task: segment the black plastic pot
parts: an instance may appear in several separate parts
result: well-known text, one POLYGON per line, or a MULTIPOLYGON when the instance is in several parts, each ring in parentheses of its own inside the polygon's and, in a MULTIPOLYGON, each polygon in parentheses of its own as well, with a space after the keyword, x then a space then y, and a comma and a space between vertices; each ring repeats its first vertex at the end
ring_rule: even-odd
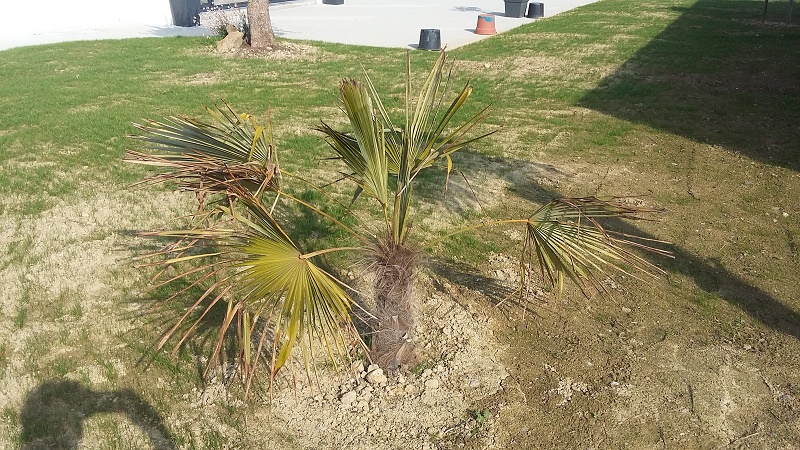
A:
POLYGON ((421 50, 441 50, 441 38, 439 29, 422 29, 420 33, 419 46, 417 47, 421 50))
POLYGON ((184 27, 191 27, 197 24, 194 18, 198 18, 201 10, 200 0, 169 0, 174 25, 184 27))
POLYGON ((342 5, 344 4, 344 0, 323 0, 322 4, 333 5, 342 5))
POLYGON ((505 4, 505 16, 508 17, 520 18, 524 17, 527 5, 528 0, 504 0, 505 4))
POLYGON ((531 19, 542 18, 544 17, 544 3, 530 3, 528 7, 528 11, 526 17, 531 19))

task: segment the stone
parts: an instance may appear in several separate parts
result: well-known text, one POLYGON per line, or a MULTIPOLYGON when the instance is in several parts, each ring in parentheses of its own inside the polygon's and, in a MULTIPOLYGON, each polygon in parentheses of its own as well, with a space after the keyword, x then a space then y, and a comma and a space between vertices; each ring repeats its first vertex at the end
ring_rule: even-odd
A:
POLYGON ((364 373, 364 366, 363 361, 358 360, 352 363, 351 368, 355 374, 359 374, 360 375, 363 371, 364 373))
POLYGON ((244 40, 244 34, 238 31, 230 32, 227 36, 217 43, 217 51, 224 53, 230 52, 234 52, 243 48, 247 46, 244 40))
POLYGON ((343 405, 349 405, 355 401, 358 394, 354 391, 348 391, 341 396, 340 400, 343 405))
POLYGON ((438 389, 438 388, 440 384, 439 380, 436 378, 432 378, 425 381, 425 385, 426 389, 438 389))
POLYGON ((377 367, 376 369, 369 371, 365 377, 366 381, 373 385, 387 382, 387 378, 383 372, 383 370, 377 367))

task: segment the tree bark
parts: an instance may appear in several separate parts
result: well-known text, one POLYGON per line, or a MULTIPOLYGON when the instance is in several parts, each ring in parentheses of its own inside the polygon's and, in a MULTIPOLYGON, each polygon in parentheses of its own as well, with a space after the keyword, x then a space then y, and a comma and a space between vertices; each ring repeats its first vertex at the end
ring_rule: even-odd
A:
POLYGON ((275 45, 275 38, 271 23, 269 12, 269 0, 249 0, 247 10, 247 16, 250 30, 251 48, 258 50, 263 50, 271 47, 275 45))
POLYGON ((375 266, 375 283, 376 309, 374 314, 376 321, 371 350, 372 360, 384 368, 395 370, 403 366, 413 366, 419 359, 414 343, 415 311, 413 303, 413 285, 416 274, 418 254, 414 251, 401 245, 389 245, 382 248, 375 266))

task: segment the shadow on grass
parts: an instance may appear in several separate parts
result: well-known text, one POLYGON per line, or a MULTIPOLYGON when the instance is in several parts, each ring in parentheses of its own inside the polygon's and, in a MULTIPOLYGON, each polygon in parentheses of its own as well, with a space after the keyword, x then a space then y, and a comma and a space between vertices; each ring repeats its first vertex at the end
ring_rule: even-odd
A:
POLYGON ((159 450, 170 450, 176 448, 173 437, 164 424, 161 414, 132 390, 94 391, 75 381, 50 381, 42 384, 27 395, 21 414, 22 433, 21 449, 27 450, 40 449, 60 449, 67 450, 82 447, 81 442, 83 435, 84 422, 96 415, 113 413, 122 414, 147 436, 152 447, 159 450))
MULTIPOLYGON (((723 299, 741 310, 766 326, 796 338, 800 339, 800 314, 796 311, 760 288, 751 285, 744 279, 725 268, 718 259, 702 257, 691 253, 681 247, 673 246, 674 260, 646 254, 641 255, 671 274, 680 274, 694 281, 697 287, 708 293, 723 299)), ((502 176, 509 184, 509 188, 522 198, 539 205, 562 196, 557 192, 544 187, 530 180, 523 183, 516 174, 530 171, 537 163, 509 158, 496 158, 486 157, 473 151, 465 150, 458 153, 461 159, 458 164, 463 164, 470 167, 492 167, 498 176, 502 176)), ((432 268, 436 274, 451 281, 483 292, 491 301, 496 303, 506 297, 510 291, 492 280, 470 274, 468 269, 433 263, 432 268)), ((640 229, 630 222, 618 219, 603 221, 603 226, 610 230, 655 239, 659 238, 640 229)), ((531 215, 537 207, 532 205, 530 211, 531 215)))
POLYGON ((780 23, 785 20, 786 2, 771 2, 767 23, 760 23, 764 2, 719 0, 700 0, 689 8, 681 8, 682 15, 579 101, 579 105, 636 123, 641 123, 706 144, 723 146, 762 163, 800 171, 800 147, 797 140, 800 115, 800 26, 780 23))

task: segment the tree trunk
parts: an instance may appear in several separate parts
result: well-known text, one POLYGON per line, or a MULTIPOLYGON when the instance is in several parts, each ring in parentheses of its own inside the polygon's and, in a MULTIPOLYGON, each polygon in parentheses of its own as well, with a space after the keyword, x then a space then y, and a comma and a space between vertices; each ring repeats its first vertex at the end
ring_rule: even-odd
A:
POLYGON ((275 39, 271 23, 269 12, 269 0, 249 0, 247 10, 247 16, 249 25, 251 42, 251 48, 258 50, 265 50, 275 45, 275 39))
POLYGON ((371 350, 373 361, 385 368, 395 370, 402 366, 414 365, 418 358, 414 342, 415 309, 413 303, 413 284, 415 279, 418 256, 416 252, 401 245, 397 246, 389 245, 381 249, 375 269, 375 287, 376 304, 375 317, 376 321, 371 350))

